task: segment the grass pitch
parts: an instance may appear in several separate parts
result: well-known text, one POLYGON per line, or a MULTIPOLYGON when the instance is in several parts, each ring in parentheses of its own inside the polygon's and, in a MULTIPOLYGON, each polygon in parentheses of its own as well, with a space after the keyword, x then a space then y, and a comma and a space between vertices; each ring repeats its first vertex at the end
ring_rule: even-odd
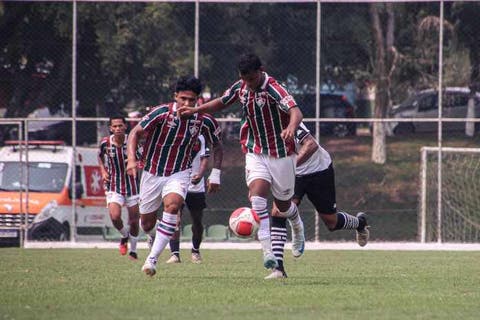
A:
POLYGON ((183 263, 169 266, 163 262, 169 257, 165 252, 160 258, 156 277, 146 277, 140 270, 147 252, 143 250, 139 251, 140 260, 134 263, 111 249, 44 249, 40 250, 9 248, 0 250, 0 319, 176 319, 350 319, 477 319, 480 312, 480 252, 334 251, 308 251, 302 259, 294 261, 286 251, 286 265, 289 278, 285 280, 266 281, 262 278, 269 273, 262 267, 260 250, 203 250, 204 264, 196 265, 189 262, 189 251, 182 251, 183 263))

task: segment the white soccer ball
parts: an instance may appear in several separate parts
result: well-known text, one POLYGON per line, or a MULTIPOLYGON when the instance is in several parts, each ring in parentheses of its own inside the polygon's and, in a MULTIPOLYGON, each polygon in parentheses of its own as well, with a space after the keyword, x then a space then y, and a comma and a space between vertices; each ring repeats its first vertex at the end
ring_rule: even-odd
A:
POLYGON ((232 212, 229 219, 229 226, 232 232, 238 237, 243 238, 247 238, 254 237, 259 228, 260 220, 256 212, 250 208, 246 207, 241 207, 232 212))

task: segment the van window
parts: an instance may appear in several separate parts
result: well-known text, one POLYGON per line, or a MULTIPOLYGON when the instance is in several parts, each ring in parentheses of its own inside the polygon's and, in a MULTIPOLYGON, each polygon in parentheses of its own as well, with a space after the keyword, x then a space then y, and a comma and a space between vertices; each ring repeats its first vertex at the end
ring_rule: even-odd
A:
POLYGON ((420 111, 427 111, 435 109, 437 109, 437 104, 438 106, 437 99, 438 99, 436 94, 431 94, 425 96, 419 100, 418 109, 420 111))
MULTIPOLYGON (((62 163, 40 162, 29 162, 28 164, 29 180, 28 189, 32 192, 49 192, 56 193, 61 191, 64 186, 68 168, 67 164, 62 163)), ((0 162, 0 189, 4 191, 19 191, 20 189, 25 190, 27 181, 26 170, 26 163, 14 162, 0 162), (21 177, 23 177, 23 181, 21 181, 21 177)))
POLYGON ((447 94, 448 99, 447 102, 447 107, 454 107, 452 108, 459 107, 466 107, 468 103, 469 98, 467 94, 459 93, 450 93, 452 94, 447 94))

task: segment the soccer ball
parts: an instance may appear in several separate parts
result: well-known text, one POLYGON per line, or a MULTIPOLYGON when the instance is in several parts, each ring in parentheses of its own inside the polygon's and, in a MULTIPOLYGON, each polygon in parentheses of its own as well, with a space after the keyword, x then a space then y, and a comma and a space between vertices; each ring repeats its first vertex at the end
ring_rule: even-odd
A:
POLYGON ((237 237, 244 238, 249 238, 255 236, 260 224, 260 220, 256 212, 250 208, 246 207, 241 207, 232 212, 229 219, 229 226, 231 230, 237 237))

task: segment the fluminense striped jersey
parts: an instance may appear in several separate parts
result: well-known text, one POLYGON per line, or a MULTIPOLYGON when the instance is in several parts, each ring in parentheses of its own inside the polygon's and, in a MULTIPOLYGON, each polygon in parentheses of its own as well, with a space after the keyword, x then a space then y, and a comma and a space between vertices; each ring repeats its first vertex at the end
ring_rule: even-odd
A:
POLYGON ((176 116, 176 103, 165 104, 157 107, 144 117, 139 124, 147 133, 143 153, 144 169, 153 174, 160 176, 169 176, 177 172, 185 170, 191 167, 193 149, 199 135, 202 134, 210 143, 215 144, 221 139, 221 129, 215 119, 210 114, 194 114, 186 120, 176 116))
MULTIPOLYGON (((102 138, 99 149, 99 156, 102 160, 106 169, 107 169, 110 175, 110 181, 105 184, 105 191, 112 191, 127 196, 137 195, 139 192, 139 181, 126 173, 127 157, 127 150, 126 148, 128 135, 125 135, 123 146, 116 146, 113 142, 114 135, 102 138)), ((141 157, 140 147, 137 151, 137 158, 141 157)))
POLYGON ((281 138, 280 134, 288 125, 290 118, 288 114, 289 109, 297 106, 293 97, 274 78, 265 73, 265 80, 260 89, 256 91, 249 90, 243 80, 239 80, 228 89, 225 92, 221 98, 222 104, 229 105, 238 100, 242 104, 243 113, 241 122, 240 137, 240 141, 244 152, 260 154, 266 154, 274 157, 281 158, 291 154, 295 152, 295 146, 293 141, 286 142, 281 138))

